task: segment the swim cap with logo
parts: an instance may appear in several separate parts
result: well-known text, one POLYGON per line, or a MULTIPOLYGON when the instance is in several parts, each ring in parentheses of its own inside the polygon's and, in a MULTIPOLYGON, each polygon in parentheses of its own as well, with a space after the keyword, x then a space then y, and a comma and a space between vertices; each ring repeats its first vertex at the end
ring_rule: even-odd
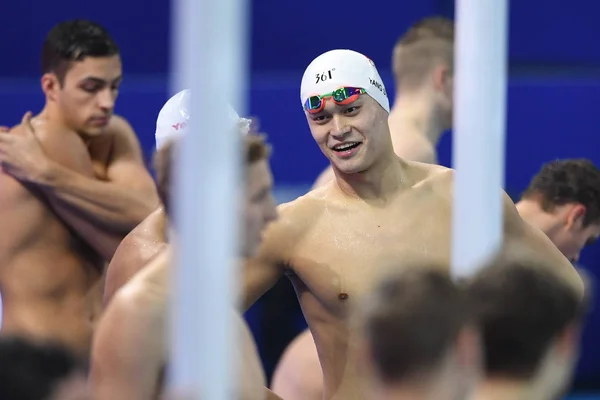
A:
MULTIPOLYGON (((184 134, 187 130, 189 124, 190 114, 189 112, 191 91, 187 89, 176 94, 166 102, 160 111, 157 118, 155 135, 156 147, 158 150, 169 140, 180 135, 184 134)), ((232 124, 239 123, 245 133, 249 130, 250 120, 240 117, 231 105, 227 104, 228 110, 228 119, 232 124)))
POLYGON ((310 96, 321 95, 331 92, 341 87, 356 87, 365 89, 366 93, 376 101, 389 113, 390 108, 386 90, 373 61, 362 54, 351 50, 343 50, 339 49, 326 52, 314 59, 307 68, 303 76, 301 86, 301 100, 302 106, 310 96))

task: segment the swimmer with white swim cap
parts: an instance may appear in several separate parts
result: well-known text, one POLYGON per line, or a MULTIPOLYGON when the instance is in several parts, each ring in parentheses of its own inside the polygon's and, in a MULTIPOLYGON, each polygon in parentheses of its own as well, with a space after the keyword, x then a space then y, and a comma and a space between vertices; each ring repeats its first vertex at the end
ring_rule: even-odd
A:
MULTIPOLYGON (((362 54, 349 50, 333 50, 318 56, 307 68, 302 79, 300 100, 313 138, 331 164, 336 178, 326 185, 279 207, 280 218, 268 227, 258 256, 247 263, 247 275, 244 288, 246 309, 252 304, 285 274, 291 279, 316 344, 323 372, 324 399, 367 399, 361 384, 361 374, 352 352, 357 335, 349 326, 349 311, 370 289, 375 279, 389 269, 401 269, 408 264, 429 264, 443 266, 445 274, 449 272, 452 210, 453 171, 444 167, 402 160, 394 152, 388 124, 388 103, 385 90, 373 62, 362 54)), ((581 279, 570 263, 542 233, 532 228, 519 217, 511 200, 504 194, 505 243, 502 250, 508 257, 535 263, 537 259, 554 266, 577 291, 584 291, 581 279)))
MULTIPOLYGON (((430 17, 423 19, 412 25, 396 44, 392 58, 396 97, 388 118, 394 151, 400 157, 406 160, 437 164, 438 160, 436 147, 443 133, 452 127, 453 84, 454 22, 444 17, 430 17)), ((333 171, 328 167, 314 183, 314 187, 320 186, 333 178, 333 171)))
MULTIPOLYGON (((168 345, 167 334, 169 293, 172 287, 169 283, 171 250, 161 251, 115 294, 108 306, 97 330, 94 341, 90 382, 95 399, 155 399, 162 393, 164 372, 168 367, 168 345)), ((243 199, 242 216, 244 237, 239 252, 241 257, 251 257, 256 253, 264 227, 277 217, 272 190, 272 178, 268 162, 270 150, 261 135, 249 134, 244 136, 245 148, 244 159, 245 171, 244 178, 245 184, 240 194, 243 199)), ((226 398, 245 400, 280 399, 265 388, 266 381, 253 338, 242 316, 232 308, 231 314, 222 317, 234 317, 234 328, 241 339, 242 346, 239 350, 240 373, 230 379, 239 380, 240 392, 232 394, 226 398)), ((170 214, 170 180, 176 142, 181 138, 175 137, 163 143, 155 156, 155 165, 159 190, 166 214, 170 214)), ((238 132, 246 134, 248 130, 239 125, 238 132)), ((176 229, 169 231, 177 236, 176 229)))
MULTIPOLYGON (((600 234, 600 170, 588 159, 564 159, 553 161, 543 165, 539 172, 534 176, 516 206, 521 217, 532 226, 541 229, 569 261, 576 262, 582 250, 587 246, 597 241, 600 234)), ((306 330, 293 340, 284 353, 275 371, 272 381, 272 389, 286 399, 293 400, 298 399, 317 400, 322 398, 322 376, 316 348, 310 330, 306 330)))
MULTIPOLYGON (((145 265, 165 246, 167 241, 166 235, 167 221, 162 204, 127 235, 119 246, 107 269, 104 293, 104 304, 107 305, 115 292, 137 273, 145 265)), ((187 132, 190 118, 189 107, 191 92, 187 90, 183 90, 170 98, 160 110, 157 118, 155 136, 157 151, 174 139, 187 132)), ((250 119, 240 118, 232 106, 228 105, 228 119, 233 124, 240 124, 243 133, 248 133, 250 126, 250 119)))
MULTIPOLYGON (((438 164, 436 147, 444 132, 450 129, 452 124, 453 84, 454 24, 452 20, 442 17, 429 17, 416 22, 400 37, 393 50, 392 60, 396 95, 388 119, 394 152, 404 160, 438 164)), ((321 400, 322 380, 314 341, 308 329, 300 334, 289 344, 275 369, 272 386, 288 400, 321 400), (305 373, 296 373, 299 369, 305 373)), ((329 166, 319 175, 314 184, 314 188, 324 185, 333 178, 333 170, 329 166)))

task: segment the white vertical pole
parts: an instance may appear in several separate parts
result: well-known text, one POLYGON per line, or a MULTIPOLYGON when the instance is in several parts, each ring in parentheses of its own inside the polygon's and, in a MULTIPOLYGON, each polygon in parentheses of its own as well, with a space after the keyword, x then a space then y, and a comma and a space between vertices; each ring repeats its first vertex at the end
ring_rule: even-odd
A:
POLYGON ((504 163, 506 112, 508 0, 456 0, 455 93, 453 151, 453 161, 456 172, 454 191, 452 239, 452 275, 457 278, 471 275, 481 263, 486 261, 500 248, 503 234, 503 211, 500 190, 504 185, 504 163))
POLYGON ((228 400, 238 381, 234 375, 236 348, 231 317, 235 298, 236 257, 238 250, 239 197, 240 135, 232 133, 225 104, 228 100, 239 112, 243 114, 242 100, 245 95, 247 6, 244 0, 176 0, 174 4, 174 38, 181 42, 174 44, 176 51, 184 54, 175 55, 176 77, 171 83, 178 86, 174 89, 191 88, 190 125, 176 158, 174 198, 175 228, 177 232, 177 261, 172 283, 171 340, 169 374, 170 389, 191 391, 197 399, 228 400))

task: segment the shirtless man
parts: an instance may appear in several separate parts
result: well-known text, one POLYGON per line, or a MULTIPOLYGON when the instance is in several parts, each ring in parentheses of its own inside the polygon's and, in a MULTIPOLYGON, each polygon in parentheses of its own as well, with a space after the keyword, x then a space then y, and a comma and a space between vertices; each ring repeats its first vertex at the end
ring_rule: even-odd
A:
MULTIPOLYGON (((99 326, 94 342, 91 377, 94 400, 114 399, 145 400, 156 397, 162 390, 163 373, 167 363, 168 353, 166 335, 169 289, 168 281, 170 256, 170 249, 161 252, 146 266, 118 291, 110 303, 99 326)), ((245 137, 246 183, 244 197, 244 228, 245 236, 240 254, 245 257, 253 256, 258 248, 264 227, 277 217, 272 190, 272 178, 268 164, 269 148, 260 136, 250 134, 245 137)), ((280 398, 266 391, 264 373, 251 335, 241 316, 233 312, 242 340, 242 371, 241 394, 230 398, 237 399, 276 399, 280 398)), ((170 174, 174 141, 170 141, 157 152, 156 162, 160 196, 169 215, 170 174)))
POLYGON ((154 181, 145 169, 135 133, 122 118, 111 116, 122 76, 118 48, 104 29, 87 21, 69 21, 57 25, 48 34, 42 50, 42 87, 47 101, 42 112, 32 120, 26 115, 23 122, 9 133, 0 133, 0 160, 3 172, 0 176, 0 218, 3 222, 4 232, 0 241, 0 289, 3 299, 3 317, 2 334, 18 334, 40 339, 60 341, 82 355, 88 355, 95 315, 101 308, 101 277, 104 261, 110 258, 123 236, 153 210, 158 203, 154 181))
MULTIPOLYGON (((434 164, 438 164, 436 147, 443 133, 451 128, 452 118, 454 24, 451 20, 441 17, 430 17, 415 23, 398 41, 393 52, 392 61, 396 87, 396 100, 390 112, 388 120, 395 153, 404 160, 416 161, 434 164)), ((305 330, 290 343, 283 354, 274 372, 272 386, 274 391, 289 400, 322 399, 322 378, 318 363, 314 341, 309 330, 305 330)), ((334 178, 333 169, 329 166, 318 178, 314 184, 315 188, 323 185, 334 178)))
POLYGON ((551 162, 544 165, 538 174, 534 176, 519 202, 516 206, 522 218, 531 224, 541 229, 554 243, 563 254, 573 262, 577 262, 584 247, 594 242, 600 235, 600 172, 591 161, 584 159, 566 159, 551 162))
MULTIPOLYGON (((596 240, 600 234, 600 172, 591 161, 583 159, 568 159, 555 161, 545 164, 532 180, 516 207, 521 217, 527 222, 543 231, 569 260, 576 262, 583 248, 596 240)), ((305 330, 292 341, 284 353, 273 376, 272 390, 287 400, 317 400, 322 398, 323 379, 314 340, 309 330, 305 330)))
MULTIPOLYGON (((399 157, 406 160, 437 164, 437 146, 442 134, 452 128, 454 25, 451 20, 441 17, 430 17, 415 23, 398 41, 393 51, 392 60, 396 91, 396 98, 388 119, 394 151, 399 157)), ((333 179, 333 170, 329 166, 319 177, 315 183, 316 188, 333 179)))
MULTIPOLYGON (((284 274, 290 277, 316 343, 323 372, 324 399, 361 399, 365 397, 358 380, 357 366, 349 357, 356 333, 349 329, 347 318, 351 308, 369 288, 373 280, 384 270, 414 263, 440 265, 450 265, 450 235, 453 171, 443 167, 404 161, 395 155, 387 122, 389 105, 385 90, 373 62, 361 54, 348 50, 334 50, 317 57, 308 67, 302 79, 301 99, 313 137, 332 165, 336 178, 328 184, 280 207, 280 218, 268 228, 258 257, 248 262, 245 286, 245 306, 249 307, 284 274)), ((584 291, 581 279, 573 267, 542 232, 532 227, 520 218, 510 198, 499 190, 504 199, 504 242, 502 252, 513 258, 532 261, 548 260, 577 291, 584 291)))
POLYGON ((580 333, 587 309, 589 295, 582 298, 553 273, 526 264, 512 263, 498 263, 482 270, 468 283, 467 288, 476 319, 481 329, 484 358, 484 377, 475 394, 473 400, 552 400, 562 398, 570 386, 579 355, 580 333))
POLYGON ((449 275, 427 265, 416 265, 398 273, 391 274, 381 280, 358 308, 357 330, 361 332, 358 348, 358 356, 369 385, 370 400, 418 399, 423 400, 467 400, 481 378, 481 349, 478 330, 475 324, 468 298, 452 281, 449 275))
MULTIPOLYGON (((106 306, 115 293, 165 247, 167 242, 165 230, 168 223, 162 204, 136 227, 122 240, 107 269, 104 291, 104 305, 106 306)), ((160 111, 157 118, 155 136, 156 146, 158 151, 173 138, 186 133, 189 120, 189 108, 190 90, 183 90, 169 99, 160 111)), ((249 126, 250 120, 246 119, 241 119, 233 109, 229 106, 231 123, 241 123, 244 129, 249 126)), ((158 186, 162 186, 159 181, 158 186)))

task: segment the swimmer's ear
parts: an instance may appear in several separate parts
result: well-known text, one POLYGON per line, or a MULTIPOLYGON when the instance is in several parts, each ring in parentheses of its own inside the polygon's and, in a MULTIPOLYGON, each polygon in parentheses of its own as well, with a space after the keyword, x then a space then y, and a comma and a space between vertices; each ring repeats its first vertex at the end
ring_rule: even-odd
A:
POLYGON ((583 224, 583 220, 586 214, 586 207, 581 204, 575 204, 568 213, 566 223, 568 229, 578 228, 582 228, 583 224))
POLYGON ((60 89, 60 83, 57 77, 54 73, 44 73, 41 78, 41 88, 45 95, 47 100, 56 101, 58 92, 60 89))
POLYGON ((439 64, 434 68, 432 77, 433 79, 433 83, 436 90, 441 91, 445 91, 449 84, 451 77, 451 72, 449 67, 445 64, 439 64))

